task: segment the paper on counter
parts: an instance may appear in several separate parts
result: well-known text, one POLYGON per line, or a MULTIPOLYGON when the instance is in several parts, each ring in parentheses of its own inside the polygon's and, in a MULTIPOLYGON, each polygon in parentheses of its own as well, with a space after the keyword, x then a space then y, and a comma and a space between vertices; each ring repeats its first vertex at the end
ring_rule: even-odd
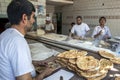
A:
POLYGON ((45 80, 60 80, 60 76, 64 77, 63 78, 63 80, 70 80, 74 75, 74 74, 65 70, 61 69, 52 75, 44 79, 45 80))

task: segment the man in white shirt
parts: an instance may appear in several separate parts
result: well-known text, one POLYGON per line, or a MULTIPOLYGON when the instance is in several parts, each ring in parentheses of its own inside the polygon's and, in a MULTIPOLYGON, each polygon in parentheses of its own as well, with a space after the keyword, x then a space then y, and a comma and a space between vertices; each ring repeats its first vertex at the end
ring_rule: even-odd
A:
POLYGON ((0 39, 0 80, 34 80, 42 80, 42 78, 46 75, 52 71, 49 69, 46 70, 46 71, 39 75, 35 77, 35 71, 34 67, 32 63, 31 56, 30 52, 29 47, 25 39, 24 40, 24 36, 28 30, 30 30, 32 25, 34 21, 35 11, 34 7, 32 3, 26 0, 12 0, 8 6, 7 9, 8 18, 10 22, 11 26, 11 28, 7 29, 2 33, 1 32, 0 39))
POLYGON ((86 34, 90 29, 88 25, 87 24, 82 22, 82 17, 81 16, 77 16, 76 20, 77 24, 76 24, 72 27, 71 32, 69 35, 69 36, 74 38, 77 39, 84 39, 86 34))
POLYGON ((51 18, 49 17, 46 18, 46 23, 44 27, 45 28, 45 32, 48 33, 54 33, 55 32, 54 27, 54 26, 51 21, 51 18))
POLYGON ((105 17, 100 17, 99 21, 100 25, 95 27, 95 28, 92 35, 93 38, 101 40, 105 40, 111 38, 111 34, 109 29, 106 25, 105 27, 106 19, 105 17))

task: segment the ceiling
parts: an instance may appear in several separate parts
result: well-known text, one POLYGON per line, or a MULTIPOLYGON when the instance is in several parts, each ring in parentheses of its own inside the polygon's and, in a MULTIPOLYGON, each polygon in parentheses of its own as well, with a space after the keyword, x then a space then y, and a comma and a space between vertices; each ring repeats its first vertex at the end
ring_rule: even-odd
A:
POLYGON ((73 4, 73 0, 46 0, 47 5, 48 5, 61 6, 68 5, 69 4, 73 4))

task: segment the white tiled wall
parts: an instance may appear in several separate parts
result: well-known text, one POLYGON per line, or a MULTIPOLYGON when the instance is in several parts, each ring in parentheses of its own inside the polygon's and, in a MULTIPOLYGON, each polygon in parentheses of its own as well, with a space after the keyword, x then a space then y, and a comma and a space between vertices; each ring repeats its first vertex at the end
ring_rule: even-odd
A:
POLYGON ((66 5, 68 6, 64 6, 62 9, 62 16, 63 14, 62 19, 62 34, 68 35, 69 34, 69 30, 71 26, 71 24, 70 26, 71 22, 75 22, 74 16, 74 12, 73 5, 66 5))
MULTIPOLYGON (((75 17, 79 15, 83 16, 83 21, 87 23, 89 25, 93 25, 91 26, 98 25, 99 25, 98 20, 100 16, 104 16, 108 19, 107 20, 106 26, 107 24, 110 28, 111 32, 113 36, 118 35, 120 36, 120 31, 119 33, 120 27, 120 0, 74 0, 73 9, 71 5, 71 9, 70 6, 67 6, 63 7, 63 23, 63 27, 65 27, 64 25, 68 25, 70 22, 71 21, 75 21, 75 17), (73 20, 72 17, 70 20, 69 16, 73 16, 73 20)), ((67 30, 69 29, 64 29, 63 32, 63 34, 66 34, 66 30, 67 30)))
POLYGON ((6 14, 8 4, 9 4, 11 0, 0 0, 0 17, 8 17, 7 16, 7 12, 6 14), (5 16, 3 16, 3 15, 4 15, 5 16))

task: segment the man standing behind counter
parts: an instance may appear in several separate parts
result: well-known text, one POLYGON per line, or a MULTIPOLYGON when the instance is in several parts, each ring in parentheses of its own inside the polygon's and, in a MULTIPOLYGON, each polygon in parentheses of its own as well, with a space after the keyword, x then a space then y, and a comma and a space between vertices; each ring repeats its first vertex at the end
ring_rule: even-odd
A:
POLYGON ((31 56, 30 52, 29 47, 24 37, 27 31, 31 29, 31 27, 35 20, 34 21, 35 11, 33 4, 31 3, 27 0, 12 0, 8 6, 7 9, 8 18, 11 24, 11 28, 6 29, 2 34, 1 32, 0 39, 0 80, 34 80, 42 80, 43 77, 51 72, 51 71, 52 70, 48 69, 41 74, 36 77, 35 76, 35 70, 33 65, 32 64, 31 56), (34 77, 36 78, 31 78, 34 77))
POLYGON ((86 34, 90 29, 88 25, 87 24, 82 22, 82 17, 81 16, 77 16, 76 19, 77 24, 75 24, 71 30, 70 35, 69 33, 69 37, 72 37, 76 39, 84 39, 86 34))
POLYGON ((103 16, 99 18, 99 23, 100 25, 95 27, 94 31, 93 32, 92 37, 99 40, 105 40, 111 38, 111 34, 109 29, 106 25, 105 27, 106 20, 107 19, 103 16))
POLYGON ((44 27, 46 33, 54 33, 55 31, 54 25, 52 24, 51 19, 52 18, 48 17, 46 19, 46 23, 44 27))

